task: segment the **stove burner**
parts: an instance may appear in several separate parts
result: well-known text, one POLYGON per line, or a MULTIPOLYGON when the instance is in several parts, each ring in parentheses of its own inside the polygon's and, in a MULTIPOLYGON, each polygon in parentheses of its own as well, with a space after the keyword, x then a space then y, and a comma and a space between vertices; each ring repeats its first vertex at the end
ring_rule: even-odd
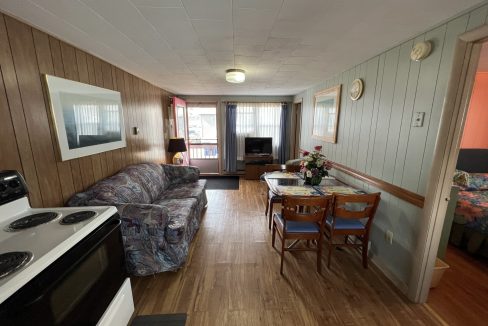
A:
POLYGON ((31 252, 24 251, 26 252, 11 252, 0 254, 0 279, 1 279, 11 274, 19 269, 29 263, 33 256, 31 252))
POLYGON ((23 217, 10 223, 7 229, 9 231, 16 231, 25 229, 37 226, 49 222, 58 217, 58 214, 54 212, 43 212, 23 217))
POLYGON ((86 220, 91 218, 96 215, 96 212, 92 211, 79 211, 81 212, 76 212, 68 215, 63 218, 60 222, 60 224, 66 225, 75 224, 86 220))

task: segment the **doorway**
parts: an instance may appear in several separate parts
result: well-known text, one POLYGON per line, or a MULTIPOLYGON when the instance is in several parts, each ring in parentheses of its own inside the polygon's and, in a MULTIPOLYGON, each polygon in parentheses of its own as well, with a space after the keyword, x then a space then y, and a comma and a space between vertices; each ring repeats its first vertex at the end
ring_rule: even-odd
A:
POLYGON ((467 324, 472 325, 483 324, 488 318, 488 312, 484 307, 488 298, 488 234, 486 230, 488 226, 488 132, 486 128, 488 121, 488 42, 483 42, 475 72, 473 88, 469 95, 467 113, 463 116, 464 124, 461 133, 461 142, 450 154, 451 159, 457 159, 456 170, 451 178, 452 182, 450 198, 437 253, 437 260, 433 278, 436 286, 430 289, 427 304, 443 319, 455 325, 467 324))
POLYGON ((197 166, 200 170, 202 174, 220 174, 219 155, 219 147, 217 115, 217 107, 216 103, 187 103, 187 110, 188 132, 189 154, 189 161, 190 165, 197 166))
POLYGON ((422 228, 426 230, 419 240, 418 254, 419 258, 414 264, 414 271, 409 295, 415 302, 426 302, 433 277, 435 264, 443 231, 447 208, 450 201, 454 173, 456 168, 459 154, 460 145, 464 129, 480 55, 484 41, 488 38, 488 25, 483 26, 460 35, 456 44, 452 68, 438 133, 437 139, 424 207, 424 216, 422 228))

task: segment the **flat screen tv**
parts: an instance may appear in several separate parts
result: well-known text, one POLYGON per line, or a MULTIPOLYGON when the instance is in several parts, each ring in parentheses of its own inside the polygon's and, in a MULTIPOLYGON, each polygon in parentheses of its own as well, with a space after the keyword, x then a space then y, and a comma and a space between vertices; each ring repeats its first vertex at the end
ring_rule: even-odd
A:
POLYGON ((248 154, 272 154, 272 138, 270 137, 246 137, 245 140, 245 153, 248 154))

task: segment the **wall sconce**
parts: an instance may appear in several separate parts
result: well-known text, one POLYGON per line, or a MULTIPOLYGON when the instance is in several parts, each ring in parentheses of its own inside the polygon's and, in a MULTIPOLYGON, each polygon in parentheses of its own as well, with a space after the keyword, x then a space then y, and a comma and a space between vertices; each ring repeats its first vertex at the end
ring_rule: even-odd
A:
POLYGON ((415 44, 411 51, 410 56, 411 60, 416 61, 420 61, 428 57, 431 52, 432 48, 432 43, 429 41, 422 41, 424 42, 419 42, 415 44))

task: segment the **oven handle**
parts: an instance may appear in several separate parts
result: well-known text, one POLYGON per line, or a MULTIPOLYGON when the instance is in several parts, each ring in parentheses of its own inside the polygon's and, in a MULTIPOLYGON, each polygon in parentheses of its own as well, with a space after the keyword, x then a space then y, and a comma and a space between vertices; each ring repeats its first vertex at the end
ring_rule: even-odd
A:
POLYGON ((104 241, 107 237, 111 235, 113 231, 120 227, 121 221, 118 219, 113 219, 104 225, 98 230, 97 230, 87 238, 83 239, 85 240, 92 239, 98 235, 103 234, 103 236, 93 245, 73 264, 59 277, 57 279, 58 281, 51 283, 51 285, 43 290, 36 298, 23 305, 24 307, 28 307, 37 302, 41 300, 45 297, 46 293, 49 293, 59 282, 59 280, 63 279, 65 275, 74 269, 78 264, 81 261, 87 256, 104 241), (109 226, 110 230, 106 230, 109 226))

